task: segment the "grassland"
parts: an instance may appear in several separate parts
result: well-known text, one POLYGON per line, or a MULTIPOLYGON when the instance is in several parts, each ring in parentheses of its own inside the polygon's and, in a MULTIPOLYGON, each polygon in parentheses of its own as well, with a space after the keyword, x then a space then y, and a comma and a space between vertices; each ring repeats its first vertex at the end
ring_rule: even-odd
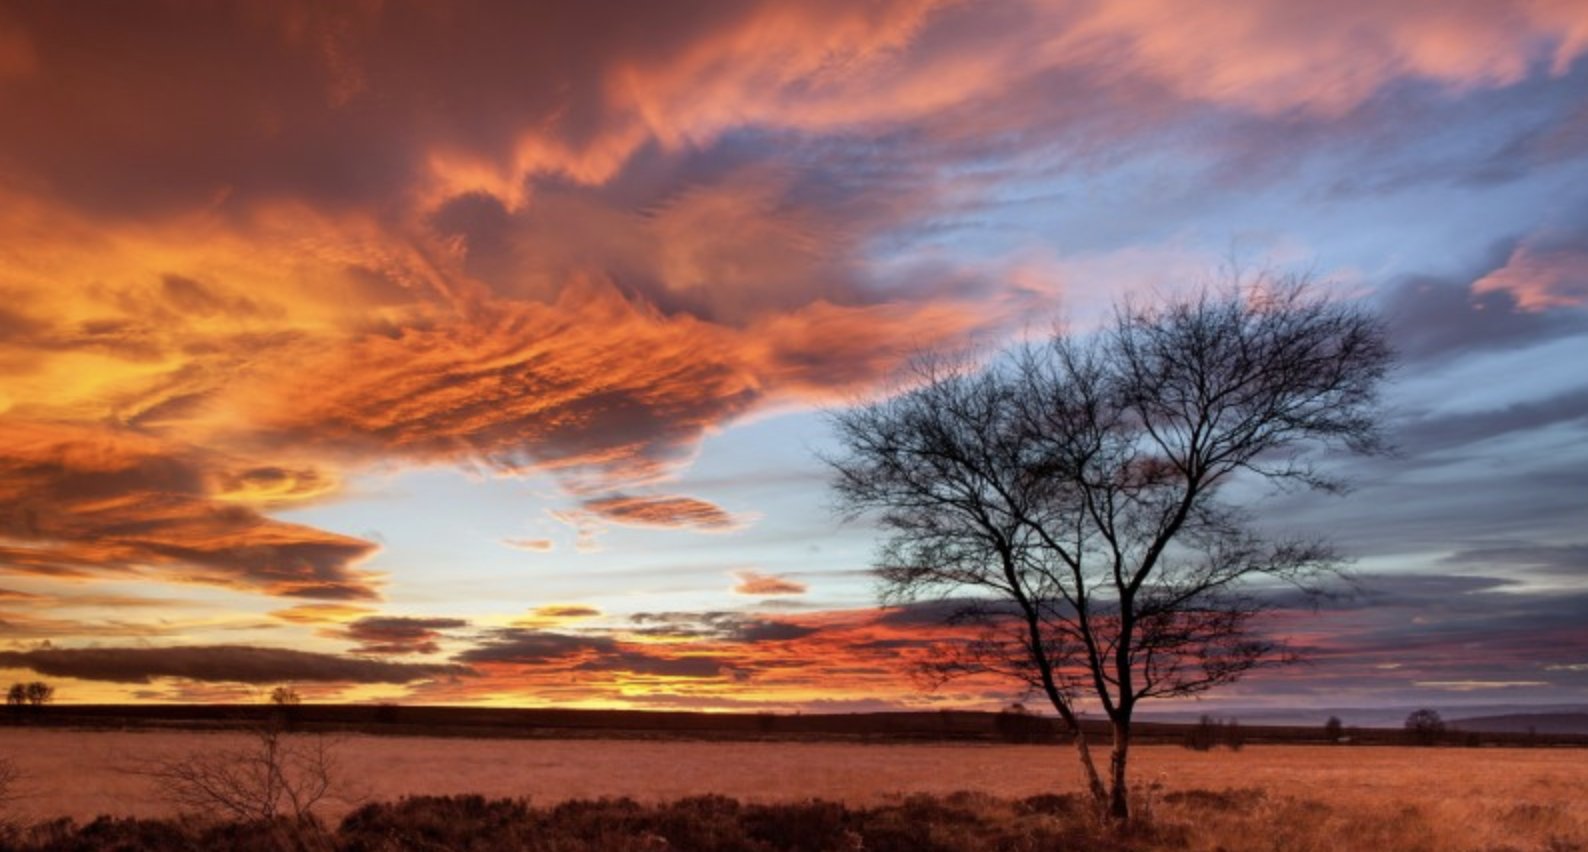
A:
MULTIPOLYGON (((925 830, 941 821, 937 836, 908 835, 926 848, 1070 848, 1113 843, 1106 835, 1089 834, 1075 799, 1051 797, 1080 790, 1071 751, 1054 745, 934 744, 613 739, 482 739, 347 735, 337 747, 339 796, 315 812, 332 827, 363 804, 395 802, 405 796, 477 795, 490 799, 524 800, 539 809, 580 800, 626 797, 635 802, 610 816, 640 838, 661 826, 679 834, 678 799, 714 795, 732 798, 685 806, 724 824, 713 830, 723 849, 822 847, 735 845, 733 826, 802 819, 788 809, 814 798, 843 804, 827 806, 828 840, 855 835, 874 849, 908 841, 900 825, 925 830)), ((1580 749, 1442 748, 1256 745, 1240 751, 1192 752, 1174 745, 1138 748, 1135 768, 1153 831, 1126 839, 1127 848, 1322 850, 1369 849, 1588 850, 1588 762, 1580 749)), ((14 821, 30 825, 65 816, 84 822, 102 814, 150 819, 174 815, 147 778, 131 770, 174 755, 240 745, 246 735, 235 732, 127 732, 0 728, 0 755, 9 755, 23 775, 23 797, 8 808, 14 821)), ((360 812, 366 832, 391 820, 451 825, 460 815, 444 818, 378 805, 360 812)), ((608 836, 581 847, 575 833, 567 843, 543 848, 620 848, 629 841, 608 836)), ((548 833, 552 810, 515 818, 548 833)), ((342 845, 327 834, 325 848, 421 848, 415 846, 342 845)), ((602 806, 563 805, 561 819, 583 806, 586 820, 602 806)), ((449 814, 457 802, 423 804, 449 814)), ((407 836, 395 829, 380 828, 379 837, 407 836)))

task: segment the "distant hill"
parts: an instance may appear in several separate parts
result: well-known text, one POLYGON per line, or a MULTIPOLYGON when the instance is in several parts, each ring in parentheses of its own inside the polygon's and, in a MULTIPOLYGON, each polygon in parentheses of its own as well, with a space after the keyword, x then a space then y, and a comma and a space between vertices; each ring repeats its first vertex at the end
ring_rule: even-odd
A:
POLYGON ((1588 734, 1588 713, 1515 713, 1509 714, 1473 717, 1449 720, 1448 725, 1461 730, 1494 733, 1526 733, 1530 731, 1540 734, 1588 734))

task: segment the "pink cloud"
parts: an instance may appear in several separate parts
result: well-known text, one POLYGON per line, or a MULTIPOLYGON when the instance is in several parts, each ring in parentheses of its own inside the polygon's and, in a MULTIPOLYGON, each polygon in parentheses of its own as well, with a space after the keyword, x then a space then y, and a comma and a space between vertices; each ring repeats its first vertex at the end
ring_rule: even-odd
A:
POLYGON ((735 594, 753 596, 798 595, 806 593, 808 588, 806 584, 775 575, 765 574, 751 570, 737 571, 733 575, 738 581, 732 589, 735 594))
POLYGON ((1504 292, 1511 294, 1522 309, 1536 312, 1554 308, 1575 307, 1588 304, 1588 250, 1576 245, 1549 246, 1525 244, 1515 248, 1504 266, 1473 283, 1472 291, 1477 294, 1504 292))

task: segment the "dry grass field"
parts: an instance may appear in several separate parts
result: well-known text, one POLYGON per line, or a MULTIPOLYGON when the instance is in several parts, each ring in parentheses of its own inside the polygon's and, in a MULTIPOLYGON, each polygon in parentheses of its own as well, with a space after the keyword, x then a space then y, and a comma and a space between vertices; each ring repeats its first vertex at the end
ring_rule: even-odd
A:
MULTIPOLYGON (((1135 767, 1145 807, 1160 824, 1182 827, 1171 846, 1196 849, 1380 849, 1475 850, 1588 849, 1588 754, 1579 749, 1551 749, 1253 746, 1241 751, 1194 752, 1169 745, 1139 748, 1135 767)), ((943 795, 963 790, 1005 799, 1080 790, 1072 752, 1064 747, 989 745, 892 745, 664 740, 466 740, 348 735, 338 741, 338 773, 344 798, 317 811, 333 822, 361 802, 393 800, 406 795, 480 794, 487 797, 528 798, 534 805, 623 795, 648 803, 718 793, 746 802, 783 802, 819 798, 860 806, 883 805, 916 793, 943 795)), ((82 821, 100 814, 153 817, 172 813, 146 778, 129 771, 161 758, 243 744, 244 736, 236 733, 126 732, 0 729, 0 755, 9 756, 23 775, 22 798, 8 806, 11 818, 27 822, 68 815, 82 821)))

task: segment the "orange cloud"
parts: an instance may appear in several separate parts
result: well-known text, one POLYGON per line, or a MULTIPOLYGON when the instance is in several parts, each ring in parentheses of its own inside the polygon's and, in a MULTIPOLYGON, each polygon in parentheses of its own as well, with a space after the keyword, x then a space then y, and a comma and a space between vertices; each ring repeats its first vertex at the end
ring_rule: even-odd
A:
POLYGON ((511 548, 533 552, 551 552, 554 548, 554 542, 548 539, 532 539, 508 538, 501 540, 503 544, 511 548))
POLYGON ((131 432, 0 419, 0 568, 14 572, 83 577, 153 571, 167 579, 249 589, 275 595, 344 599, 375 598, 375 576, 352 567, 375 550, 372 543, 267 518, 246 507, 215 501, 203 469, 177 448, 131 432))
POLYGON ((344 603, 313 603, 302 604, 270 612, 271 616, 294 624, 333 624, 349 622, 375 613, 375 609, 344 603))
MULTIPOLYGON (((83 513, 65 527, 13 535, 30 547, 5 546, 0 558, 14 568, 76 576, 254 560, 231 573, 202 570, 191 577, 276 594, 358 598, 372 595, 370 575, 348 573, 348 566, 374 552, 374 545, 335 533, 271 521, 261 513, 335 497, 346 468, 387 459, 554 471, 577 495, 655 482, 687 461, 706 431, 763 405, 839 394, 873 379, 897 361, 905 334, 916 341, 994 320, 978 310, 922 304, 838 305, 819 303, 739 327, 661 311, 605 282, 568 283, 551 302, 497 297, 457 266, 461 256, 421 234, 432 258, 360 216, 329 216, 295 205, 264 206, 245 226, 181 219, 129 230, 101 229, 55 205, 0 207, 0 233, 22 234, 31 251, 0 250, 10 264, 0 282, 8 306, 0 314, 1 429, 98 437, 103 424, 142 460, 100 484, 121 489, 115 512, 160 514, 157 541, 102 535, 83 513), (140 483, 165 471, 187 477, 179 491, 140 483), (88 279, 108 282, 74 289, 55 282, 88 279), (34 213, 52 228, 34 234, 34 213), (863 325, 873 344, 854 339, 863 325)), ((11 473, 21 478, 30 464, 18 458, 11 473)))
MULTIPOLYGON (((770 406, 829 402, 869 387, 910 353, 1002 328, 1052 304, 968 280, 902 275, 872 263, 876 245, 976 196, 984 179, 953 168, 937 145, 1071 125, 1078 90, 1104 126, 1153 124, 1136 102, 1214 103, 1264 115, 1340 116, 1402 79, 1458 90, 1514 84, 1541 63, 1558 75, 1588 48, 1588 19, 1574 0, 1427 7, 1402 0, 1321 4, 1251 0, 1194 8, 1161 0, 963 4, 920 0, 735 3, 683 16, 666 4, 546 9, 438 4, 143 6, 122 16, 82 15, 52 3, 0 12, 0 280, 0 571, 84 578, 149 575, 269 594, 343 600, 373 599, 380 577, 360 567, 377 549, 371 541, 274 519, 268 513, 334 498, 349 476, 371 465, 445 464, 552 473, 584 508, 563 514, 589 549, 603 522, 729 529, 735 517, 694 497, 646 496, 687 463, 708 432, 770 406), (873 150, 902 135, 922 141, 899 160, 873 150)), ((1532 246, 1476 289, 1507 289, 1530 309, 1582 302, 1579 256, 1532 246)), ((290 608, 278 618, 344 620, 357 612, 290 608)))
POLYGON ((807 590, 806 584, 773 575, 764 574, 749 570, 733 572, 738 581, 733 588, 734 594, 757 596, 790 595, 804 594, 807 590))
POLYGON ((944 700, 961 705, 1007 701, 1011 685, 991 677, 974 677, 924 696, 909 677, 913 664, 933 658, 937 642, 968 636, 964 628, 942 627, 935 612, 860 610, 830 611, 776 619, 745 613, 715 612, 636 613, 628 628, 588 631, 531 629, 531 625, 489 632, 454 659, 473 668, 480 677, 420 685, 413 693, 417 701, 543 701, 592 706, 684 706, 725 709, 752 707, 780 708, 815 707, 834 701, 872 702, 897 706, 927 705, 944 700))
POLYGON ((222 471, 216 475, 216 499, 264 507, 273 507, 302 503, 334 494, 339 489, 339 483, 334 476, 314 468, 294 469, 271 465, 264 465, 238 470, 222 471))
POLYGON ((603 614, 599 608, 580 604, 550 604, 534 608, 526 617, 513 621, 512 626, 519 627, 550 628, 597 617, 603 614))
POLYGON ((115 619, 70 619, 56 618, 30 613, 0 610, 0 625, 7 639, 13 642, 26 639, 54 640, 87 637, 102 638, 146 638, 178 634, 181 630, 174 625, 115 619))
POLYGON ((616 496, 584 501, 583 506, 603 519, 625 525, 673 528, 688 527, 711 531, 729 530, 739 526, 738 520, 714 504, 694 498, 679 496, 616 496))
POLYGON ((440 312, 400 330, 304 343, 278 363, 261 363, 254 374, 235 381, 210 402, 215 438, 253 446, 311 447, 328 454, 399 455, 422 461, 481 462, 508 472, 539 468, 558 472, 574 490, 604 489, 659 480, 689 457, 704 432, 779 397, 829 397, 877 378, 905 357, 907 340, 924 346, 991 321, 985 310, 962 305, 844 307, 820 303, 738 329, 706 322, 689 315, 667 316, 623 298, 608 285, 575 284, 552 304, 486 299, 440 312))

